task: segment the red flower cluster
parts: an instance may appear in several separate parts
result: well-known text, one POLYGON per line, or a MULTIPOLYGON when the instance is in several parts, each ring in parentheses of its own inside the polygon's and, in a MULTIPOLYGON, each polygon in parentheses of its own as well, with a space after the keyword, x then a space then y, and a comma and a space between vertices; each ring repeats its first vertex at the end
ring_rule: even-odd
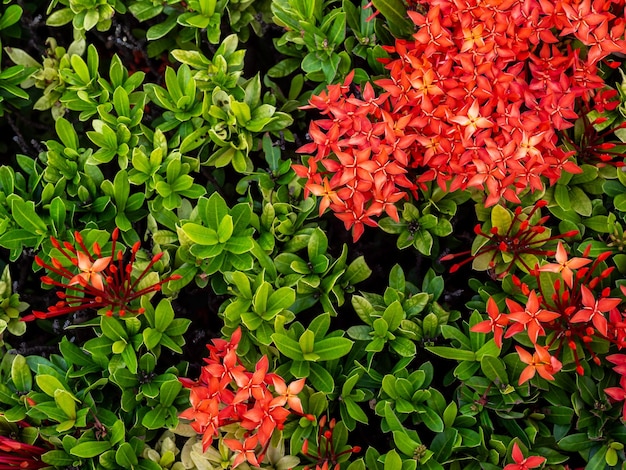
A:
POLYGON ((491 206, 502 198, 518 204, 521 191, 543 189, 542 176, 555 183, 562 171, 579 172, 569 153, 558 147, 558 132, 571 127, 580 114, 578 104, 590 101, 605 84, 598 71, 599 62, 615 51, 626 50, 624 0, 582 0, 562 1, 529 0, 477 1, 425 0, 417 3, 424 14, 414 11, 408 13, 418 29, 411 40, 400 40, 385 49, 396 57, 385 61, 390 77, 374 82, 384 90, 378 96, 369 82, 363 89, 351 88, 351 74, 342 85, 330 85, 327 90, 311 98, 308 108, 319 110, 324 118, 311 122, 309 132, 312 142, 300 148, 300 152, 312 155, 304 165, 294 165, 295 173, 307 179, 306 191, 322 197, 321 212, 329 206, 358 239, 365 225, 377 225, 372 217, 385 213, 397 220, 396 202, 425 182, 436 181, 443 190, 474 188, 487 191, 486 206, 491 206), (408 172, 420 168, 422 173, 413 178, 408 172), (574 40, 585 46, 578 49, 571 47, 574 40))
POLYGON ((57 278, 43 275, 41 279, 44 284, 64 288, 56 293, 60 300, 46 312, 35 311, 30 315, 23 317, 23 321, 31 321, 36 318, 45 319, 88 309, 104 310, 107 315, 142 314, 143 309, 133 304, 144 295, 160 290, 163 284, 170 281, 180 279, 181 275, 173 275, 147 286, 140 287, 140 283, 150 274, 152 268, 162 257, 163 253, 159 253, 153 257, 144 270, 135 277, 132 276, 133 268, 140 245, 139 241, 133 245, 129 259, 125 260, 124 251, 120 249, 116 251, 119 231, 116 227, 111 237, 112 245, 110 256, 102 256, 100 246, 95 242, 89 250, 85 245, 81 233, 75 232, 76 247, 68 242, 60 242, 51 236, 52 246, 64 256, 65 263, 53 257, 48 264, 38 256, 35 257, 35 262, 57 278))
POLYGON ((305 379, 299 379, 287 385, 281 377, 273 373, 268 373, 269 363, 267 357, 263 356, 257 363, 254 372, 246 371, 235 351, 242 336, 239 327, 232 335, 230 341, 215 338, 212 345, 207 345, 210 354, 197 382, 184 378, 178 378, 184 386, 190 389, 190 399, 191 407, 181 413, 180 417, 189 420, 191 425, 198 433, 203 434, 202 441, 205 451, 220 434, 220 428, 230 424, 238 423, 247 432, 243 441, 235 439, 224 439, 224 443, 236 454, 233 464, 233 469, 245 461, 258 467, 266 452, 275 429, 282 429, 286 420, 291 414, 304 415, 300 400, 297 395, 303 389, 305 379))
MULTIPOLYGON (((563 364, 557 359, 565 345, 572 350, 578 373, 582 375, 584 371, 580 358, 581 347, 585 347, 594 362, 599 365, 601 361, 590 345, 594 337, 610 342, 620 349, 626 347, 626 314, 618 308, 623 299, 611 297, 608 287, 595 292, 603 279, 609 276, 613 268, 599 269, 600 265, 610 256, 610 252, 603 253, 594 260, 588 258, 588 251, 581 257, 569 258, 564 246, 559 242, 556 254, 556 263, 549 263, 536 267, 532 272, 537 282, 537 289, 531 289, 514 276, 513 280, 527 299, 524 306, 509 298, 505 299, 508 313, 501 312, 493 298, 489 298, 486 306, 489 319, 472 326, 471 332, 493 332, 496 344, 501 348, 503 338, 508 338, 525 331, 535 348, 533 355, 517 345, 516 349, 521 360, 528 365, 520 375, 519 384, 524 383, 537 373, 547 380, 553 380, 553 374, 559 371, 563 364), (558 274, 548 294, 549 278, 545 273, 558 274), (545 344, 540 344, 540 339, 546 339, 545 344)), ((621 290, 626 296, 626 289, 621 290)))

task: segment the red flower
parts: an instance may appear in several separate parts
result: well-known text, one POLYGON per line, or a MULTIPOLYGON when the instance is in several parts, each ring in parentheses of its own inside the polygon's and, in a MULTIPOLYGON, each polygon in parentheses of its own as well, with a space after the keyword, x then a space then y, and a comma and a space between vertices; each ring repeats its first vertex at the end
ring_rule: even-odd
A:
POLYGON ((626 421, 626 376, 622 376, 619 383, 620 387, 611 387, 604 389, 604 392, 615 401, 624 401, 622 413, 622 418, 626 421))
POLYGON ((516 323, 508 329, 505 337, 509 338, 515 334, 525 329, 528 333, 529 338, 535 345, 539 335, 545 335, 545 331, 542 324, 543 322, 548 323, 560 317, 559 313, 549 311, 540 307, 541 303, 535 291, 533 289, 529 294, 525 307, 521 307, 518 303, 508 298, 505 300, 510 312, 508 318, 516 323))
POLYGON ((608 322, 604 314, 614 308, 621 303, 621 299, 615 298, 604 298, 596 299, 591 291, 586 286, 581 285, 582 302, 583 308, 577 311, 574 316, 570 319, 571 323, 591 322, 599 333, 604 337, 608 337, 608 322))
POLYGON ((516 441, 513 446, 512 453, 512 457, 515 463, 506 465, 503 470, 527 470, 539 467, 546 461, 546 458, 538 456, 530 456, 525 458, 518 445, 516 441))
POLYGON ((504 331, 504 327, 508 325, 509 321, 508 317, 500 312, 494 299, 490 297, 487 302, 487 314, 489 315, 490 319, 481 322, 473 326, 469 331, 486 333, 490 331, 494 333, 494 340, 497 346, 500 348, 502 347, 502 339, 504 331))

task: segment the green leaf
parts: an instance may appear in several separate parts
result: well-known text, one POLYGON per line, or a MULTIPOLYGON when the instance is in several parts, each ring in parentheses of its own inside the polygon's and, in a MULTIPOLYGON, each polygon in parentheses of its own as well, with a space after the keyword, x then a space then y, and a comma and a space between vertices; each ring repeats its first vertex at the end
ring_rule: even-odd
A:
POLYGON ((55 129, 58 136, 62 143, 68 148, 74 150, 78 150, 79 146, 78 136, 72 124, 64 118, 60 117, 55 123, 55 129))
POLYGON ((396 300, 387 307, 383 313, 382 318, 387 324, 388 331, 393 332, 399 327, 401 322, 404 318, 404 311, 400 302, 396 300))
POLYGON ((592 441, 591 441, 586 433, 574 433, 576 434, 571 434, 558 441, 558 445, 559 449, 568 452, 575 452, 582 451, 592 447, 596 444, 592 441))
POLYGON ((384 465, 384 470, 398 470, 402 469, 402 459, 395 449, 390 450, 385 456, 384 465))
POLYGON ((115 176, 113 185, 114 187, 114 197, 118 213, 124 212, 130 193, 130 183, 128 177, 128 173, 124 170, 119 170, 115 176))
POLYGON ((350 339, 342 337, 335 337, 331 338, 326 338, 315 343, 315 353, 319 355, 319 361, 328 361, 340 358, 348 354, 352 347, 353 343, 350 339))
POLYGON ((193 223, 187 223, 182 226, 182 230, 189 239, 195 243, 202 245, 216 245, 219 241, 217 232, 214 229, 205 227, 201 225, 193 223))
POLYGON ((66 208, 64 203, 60 196, 57 196, 51 201, 49 210, 51 220, 55 228, 56 235, 60 235, 65 229, 66 212, 66 208))
POLYGON ((355 420, 364 424, 368 424, 368 419, 367 415, 360 406, 355 403, 354 400, 348 397, 343 397, 343 403, 345 404, 348 414, 355 420))
POLYGON ((155 312, 155 329, 160 332, 165 332, 174 319, 175 315, 174 311, 170 302, 168 299, 162 299, 157 306, 155 312))
POLYGON ((138 464, 137 456, 130 443, 128 442, 123 442, 116 451, 115 456, 116 463, 122 467, 129 469, 133 467, 138 464))
MULTIPOLYGON (((138 369, 138 362, 136 353, 133 347, 129 344, 121 353, 121 357, 128 368, 131 372, 136 374, 138 369)), ((165 343, 164 339, 168 337, 162 338, 162 343, 165 343)))
POLYGON ((126 331, 119 320, 114 317, 102 316, 100 321, 100 325, 104 336, 114 341, 121 340, 128 340, 128 335, 126 331))
POLYGON ((412 457, 414 454, 416 449, 421 443, 413 440, 406 432, 397 431, 393 431, 393 436, 394 442, 397 448, 404 454, 412 457))
POLYGON ((214 192, 202 207, 205 210, 200 214, 207 227, 217 229, 222 219, 228 215, 228 207, 222 197, 216 192, 214 192))
POLYGON ((22 8, 18 5, 13 4, 8 6, 7 6, 4 12, 0 18, 0 30, 5 29, 14 24, 18 22, 23 12, 22 8))
POLYGON ((491 223, 492 227, 497 227, 498 235, 505 235, 509 229, 511 225, 512 221, 512 215, 510 211, 504 207, 499 204, 494 206, 491 212, 491 223))
POLYGON ((509 384, 509 380, 505 366, 502 360, 496 357, 488 355, 484 355, 480 361, 482 370, 485 376, 486 377, 497 385, 500 386, 509 384))
POLYGON ((165 408, 171 406, 181 390, 182 390, 182 384, 177 380, 171 380, 163 383, 160 388, 159 399, 161 405, 165 408))
POLYGON ((391 349, 401 356, 406 358, 409 357, 415 357, 416 353, 416 347, 415 343, 408 338, 400 336, 398 336, 389 342, 391 349))
POLYGON ((568 210, 572 209, 572 204, 570 198, 569 187, 563 184, 556 183, 554 191, 554 198, 556 203, 564 210, 568 210))
POLYGON ((301 350, 305 355, 305 359, 307 354, 313 352, 314 348, 315 335, 313 331, 306 329, 300 336, 298 340, 301 350))
POLYGON ((606 455, 607 457, 608 446, 604 445, 590 458, 585 467, 585 470, 604 470, 607 468, 606 455))
POLYGON ((589 217, 592 213, 592 204, 590 199, 584 191, 580 187, 574 186, 569 188, 569 196, 571 203, 571 205, 575 212, 579 214, 584 217, 589 217))
POLYGON ((75 15, 73 11, 69 8, 63 8, 56 11, 49 15, 46 21, 46 25, 55 27, 64 25, 72 21, 75 15))
POLYGON ((11 365, 11 379, 18 392, 24 393, 30 391, 32 387, 32 376, 31 371, 27 363, 25 357, 20 354, 15 356, 11 365))
POLYGON ((447 428, 435 436, 430 446, 430 450, 434 452, 433 458, 438 462, 445 462, 451 455, 459 432, 454 428, 447 428))
POLYGON ((451 401, 447 406, 443 414, 443 419, 445 427, 452 427, 456 418, 458 411, 458 407, 455 401, 451 401))
POLYGON ((54 400, 57 405, 67 416, 71 420, 76 420, 76 403, 78 402, 73 395, 69 392, 61 389, 57 389, 54 394, 54 400))
POLYGON ((369 301, 365 298, 361 296, 357 295, 353 295, 351 299, 352 306, 359 317, 366 324, 371 326, 376 315, 376 311, 369 301))
POLYGON ((143 341, 145 345, 148 350, 154 350, 158 346, 161 341, 163 334, 155 329, 151 328, 145 328, 142 334, 143 336, 143 341))
POLYGON ((432 431, 436 433, 441 433, 444 429, 444 423, 441 417, 437 413, 434 409, 429 406, 419 406, 418 408, 419 416, 427 427, 432 431))
POLYGON ((56 466, 57 468, 62 467, 68 467, 72 466, 76 459, 72 457, 62 450, 52 450, 43 454, 41 458, 43 462, 56 466))
POLYGON ((102 454, 108 450, 112 447, 110 441, 91 441, 80 443, 72 447, 69 452, 73 455, 80 458, 92 458, 102 454))
POLYGON ((271 337, 278 350, 287 357, 296 361, 304 361, 303 353, 298 342, 283 334, 275 333, 271 337))
POLYGON ((328 247, 328 240, 326 235, 318 226, 311 234, 307 248, 309 261, 316 257, 320 255, 325 255, 327 251, 328 247))
POLYGON ((66 388, 57 378, 51 375, 47 374, 35 374, 35 380, 40 389, 47 395, 51 397, 54 397, 56 390, 65 390, 66 388))
POLYGON ((459 361, 472 361, 476 360, 476 353, 472 351, 465 350, 442 346, 432 346, 424 348, 435 355, 448 359, 451 359, 459 361))
POLYGON ((405 4, 400 0, 373 0, 374 9, 379 10, 386 20, 393 35, 399 38, 406 37, 414 32, 414 24, 407 18, 405 4))
POLYGON ((328 370, 319 364, 315 363, 310 363, 310 370, 307 378, 307 382, 317 390, 324 393, 329 394, 333 393, 335 385, 332 375, 328 371, 328 370))
POLYGON ((35 206, 33 201, 24 201, 19 198, 15 198, 12 203, 12 214, 17 224, 22 228, 34 234, 43 235, 48 233, 48 228, 46 224, 35 211, 35 206))
POLYGON ((151 430, 162 428, 165 426, 165 421, 167 417, 169 410, 159 405, 152 409, 147 412, 144 416, 141 423, 144 426, 148 429, 151 430))

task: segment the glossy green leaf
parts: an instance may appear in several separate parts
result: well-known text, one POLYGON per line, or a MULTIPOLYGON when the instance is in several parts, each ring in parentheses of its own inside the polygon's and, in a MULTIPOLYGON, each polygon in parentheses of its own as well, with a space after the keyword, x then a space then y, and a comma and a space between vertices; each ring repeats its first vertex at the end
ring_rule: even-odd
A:
POLYGON ((491 227, 497 227, 498 233, 500 235, 506 234, 510 227, 512 222, 513 217, 510 211, 502 206, 498 204, 493 207, 491 211, 491 227))
POLYGON ((56 390, 65 390, 66 388, 57 378, 51 375, 47 374, 35 374, 35 380, 39 388, 47 395, 51 397, 54 397, 56 390))
POLYGON ((431 346, 425 348, 430 352, 439 356, 447 359, 451 359, 461 361, 472 361, 476 360, 476 353, 472 351, 457 349, 449 347, 443 346, 431 346))
POLYGON ((481 368, 484 375, 498 386, 507 385, 509 381, 505 366, 502 360, 497 357, 486 355, 480 359, 481 368))
POLYGON ((115 456, 115 462, 123 468, 129 469, 138 464, 137 456, 130 443, 125 442, 120 445, 116 451, 115 456))
POLYGON ((335 337, 331 338, 326 338, 315 342, 315 353, 319 355, 319 361, 328 361, 338 359, 348 354, 352 348, 353 342, 347 338, 341 337, 335 337))
POLYGON ((32 374, 24 356, 17 354, 14 358, 11 364, 11 378, 17 391, 22 393, 29 392, 32 387, 32 374))
POLYGON ((302 361, 304 360, 302 352, 299 343, 296 341, 283 334, 276 333, 271 336, 272 340, 280 352, 289 358, 298 361, 302 361))
POLYGON ((111 448, 111 443, 108 441, 89 441, 87 442, 82 442, 72 447, 69 452, 73 455, 80 458, 92 458, 100 455, 111 448))

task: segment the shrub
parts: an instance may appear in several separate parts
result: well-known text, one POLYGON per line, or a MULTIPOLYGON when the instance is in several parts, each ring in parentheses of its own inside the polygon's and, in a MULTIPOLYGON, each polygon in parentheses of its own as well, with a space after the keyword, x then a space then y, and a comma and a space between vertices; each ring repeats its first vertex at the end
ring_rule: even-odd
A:
POLYGON ((373 0, 331 2, 294 0, 60 1, 44 7, 36 2, 6 3, 0 8, 0 127, 7 137, 0 145, 0 261, 0 468, 183 470, 223 468, 377 470, 622 468, 626 463, 626 288, 625 219, 626 84, 622 56, 626 20, 623 0, 521 1, 373 0))

